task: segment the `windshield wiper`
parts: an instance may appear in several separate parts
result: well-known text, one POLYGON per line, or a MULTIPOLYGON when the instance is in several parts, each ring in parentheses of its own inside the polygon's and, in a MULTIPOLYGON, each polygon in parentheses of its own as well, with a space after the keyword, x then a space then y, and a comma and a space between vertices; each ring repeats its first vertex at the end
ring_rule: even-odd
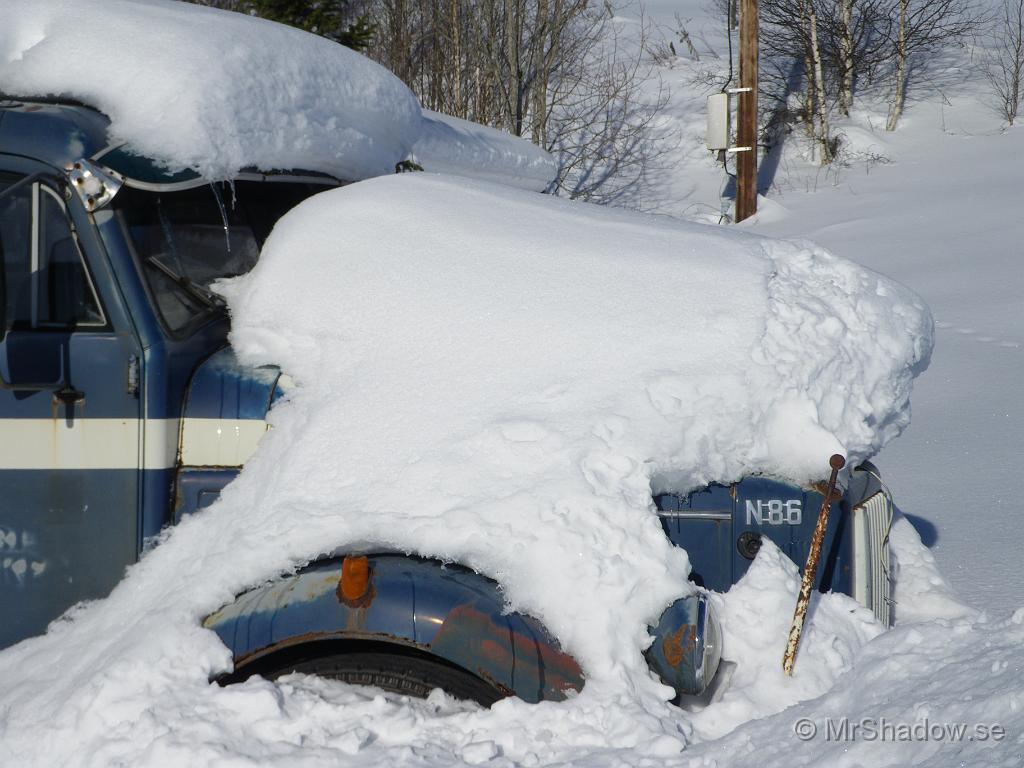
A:
POLYGON ((218 309, 226 307, 226 302, 223 297, 215 293, 199 283, 186 276, 180 275, 154 256, 149 256, 144 261, 163 274, 188 293, 209 308, 218 309))

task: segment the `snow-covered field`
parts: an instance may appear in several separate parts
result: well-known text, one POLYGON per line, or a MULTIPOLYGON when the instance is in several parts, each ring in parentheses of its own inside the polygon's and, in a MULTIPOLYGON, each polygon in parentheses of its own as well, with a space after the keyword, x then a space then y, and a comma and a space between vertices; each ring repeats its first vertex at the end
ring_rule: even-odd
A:
MULTIPOLYGON (((913 424, 875 459, 906 517, 892 531, 900 572, 896 627, 886 632, 850 599, 835 594, 817 598, 795 678, 784 678, 779 664, 797 585, 796 567, 767 545, 744 581, 714 600, 725 625, 725 655, 738 667, 721 700, 696 713, 669 706, 638 655, 643 621, 680 591, 686 557, 665 543, 642 501, 652 466, 683 468, 693 483, 758 467, 808 477, 815 457, 842 448, 860 456, 878 449, 904 424, 908 370, 928 349, 928 318, 910 294, 809 246, 783 245, 737 234, 573 206, 471 183, 398 176, 322 195, 289 217, 252 276, 226 288, 236 316, 236 345, 251 361, 284 363, 300 384, 254 463, 215 509, 182 525, 141 563, 108 601, 86 607, 46 636, 0 654, 0 765, 508 765, 859 766, 1021 766, 1024 759, 1024 609, 1017 559, 1015 480, 1024 418, 1014 395, 1024 376, 1024 227, 1016 185, 1024 164, 1022 130, 1001 131, 968 69, 962 83, 939 94, 921 89, 896 134, 877 133, 878 112, 860 111, 846 127, 852 146, 889 158, 822 176, 792 153, 783 158, 759 217, 741 228, 774 237, 803 238, 903 282, 930 304, 938 332, 930 369, 913 385, 913 424), (276 685, 255 679, 229 690, 207 685, 207 674, 230 661, 216 639, 196 623, 240 588, 330 546, 380 537, 345 512, 369 507, 395 526, 388 544, 465 560, 502 580, 513 603, 544 618, 591 675, 582 695, 566 703, 531 706, 505 700, 487 711, 437 695, 424 702, 398 699, 298 675, 276 685), (672 331, 681 305, 710 310, 724 301, 729 318, 686 339, 672 331), (339 301, 338 288, 303 280, 287 257, 296 248, 309 256, 308 274, 359 273, 363 282, 339 301), (749 357, 765 326, 780 358, 793 348, 833 362, 820 370, 795 353, 783 369, 749 357), (585 625, 588 606, 643 593, 617 620, 585 625), (421 490, 416 519, 394 516, 402 501, 382 492, 398 479, 421 490), (348 461, 323 463, 332 434, 371 434, 374 442, 347 441, 348 461), (407 379, 382 390, 393 366, 413 359, 424 374, 412 390, 407 379), (696 392, 687 375, 702 364, 715 372, 696 392), (516 557, 493 544, 498 535, 525 544, 516 557), (534 535, 541 522, 562 532, 554 544, 534 535), (522 219, 549 239, 524 244, 522 219), (503 501, 480 519, 478 510, 497 488, 503 501), (784 383, 800 378, 800 396, 787 404, 784 383), (628 267, 617 253, 631 247, 643 255, 628 267), (856 304, 874 291, 891 295, 885 303, 856 304), (560 565, 570 548, 584 556, 568 570, 560 565), (465 228, 452 244, 451 209, 465 228), (603 564, 609 545, 630 556, 603 564), (282 328, 282 304, 300 311, 282 328), (360 406, 339 414, 338 397, 360 406), (938 731, 964 725, 962 739, 938 731), (437 531, 440 519, 465 535, 437 531), (724 400, 743 405, 722 416, 724 400), (558 577, 574 589, 547 588, 558 577)), ((719 210, 720 171, 691 141, 658 189, 657 209, 704 217, 719 210)), ((693 62, 662 71, 673 90, 672 117, 690 140, 702 132, 701 92, 690 80, 693 62)), ((695 1, 681 14, 722 50, 710 13, 695 1)), ((654 4, 654 18, 669 24, 675 6, 654 4)))

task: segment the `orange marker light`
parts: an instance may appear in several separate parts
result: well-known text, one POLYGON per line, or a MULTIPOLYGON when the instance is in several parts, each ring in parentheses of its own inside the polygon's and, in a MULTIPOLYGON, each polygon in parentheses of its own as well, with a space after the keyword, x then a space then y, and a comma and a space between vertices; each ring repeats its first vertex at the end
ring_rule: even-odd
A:
POLYGON ((338 588, 339 596, 349 602, 355 602, 364 596, 367 590, 369 581, 369 565, 367 556, 356 556, 354 557, 344 557, 342 564, 342 573, 338 588))

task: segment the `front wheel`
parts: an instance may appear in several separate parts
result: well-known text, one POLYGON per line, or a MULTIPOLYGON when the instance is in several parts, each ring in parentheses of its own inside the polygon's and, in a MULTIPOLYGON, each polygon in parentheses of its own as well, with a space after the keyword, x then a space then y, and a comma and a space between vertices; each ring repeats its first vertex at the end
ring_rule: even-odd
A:
POLYGON ((493 685, 465 670, 437 659, 405 654, 374 651, 354 651, 298 660, 264 672, 265 676, 272 679, 294 672, 315 675, 352 684, 376 687, 392 693, 425 699, 434 688, 440 688, 455 698, 474 701, 487 708, 505 695, 493 685))

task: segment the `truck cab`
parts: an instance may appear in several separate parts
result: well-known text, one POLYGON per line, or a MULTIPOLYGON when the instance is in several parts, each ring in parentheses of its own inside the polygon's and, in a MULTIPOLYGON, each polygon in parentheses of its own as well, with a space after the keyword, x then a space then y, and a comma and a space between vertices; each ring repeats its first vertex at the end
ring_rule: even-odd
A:
MULTIPOLYGON (((84 104, 12 98, 0 104, 0 419, 0 612, 0 648, 41 633, 73 604, 105 596, 166 527, 211 504, 238 473, 268 428, 265 414, 290 385, 280 370, 239 365, 228 342, 230 317, 213 284, 251 270, 277 218, 312 194, 352 181, 307 170, 244 173, 216 184, 189 172, 174 173, 108 138, 108 118, 84 104)), ((578 666, 532 617, 507 612, 497 584, 465 568, 390 552, 335 553, 241 595, 205 621, 232 652, 236 666, 221 682, 301 670, 423 695, 436 685, 485 703, 510 694, 532 701, 561 698, 586 682, 578 666)), ((686 493, 660 487, 651 494, 667 536, 689 552, 697 586, 723 591, 744 575, 764 538, 770 538, 799 565, 805 561, 824 487, 801 488, 772 478, 751 477, 686 493)), ((872 466, 855 468, 843 492, 834 496, 817 587, 850 593, 889 623, 888 533, 893 507, 872 466)), ((713 680, 722 648, 707 596, 699 592, 672 605, 651 630, 650 667, 681 695, 700 694, 713 680)))
POLYGON ((241 370, 226 346, 229 321, 223 300, 208 289, 215 280, 249 270, 276 218, 304 198, 340 181, 323 175, 244 174, 230 184, 208 184, 193 174, 169 174, 124 147, 110 147, 104 116, 82 105, 13 101, 0 107, 0 245, 3 257, 3 338, 0 342, 0 414, 5 422, 0 464, 0 608, 8 618, 0 627, 0 647, 45 630, 48 623, 74 603, 107 594, 161 529, 189 511, 207 504, 249 455, 266 427, 263 417, 278 389, 278 370, 241 370))

